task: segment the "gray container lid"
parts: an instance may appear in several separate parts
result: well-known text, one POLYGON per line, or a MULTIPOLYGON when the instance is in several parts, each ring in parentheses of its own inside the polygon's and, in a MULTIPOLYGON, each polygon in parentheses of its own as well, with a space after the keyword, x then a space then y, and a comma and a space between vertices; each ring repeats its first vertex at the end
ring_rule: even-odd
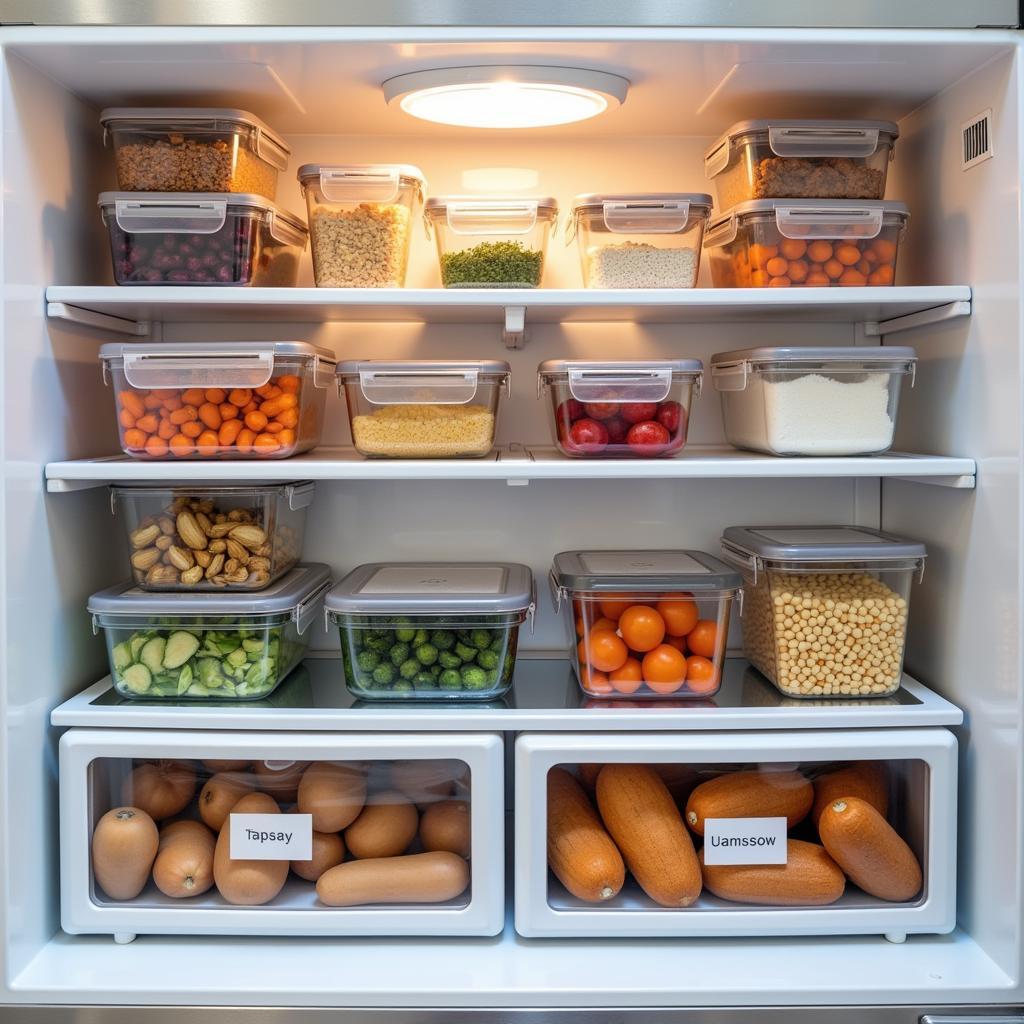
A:
POLYGON ((190 192, 105 191, 98 194, 97 203, 105 217, 111 210, 120 211, 117 203, 126 204, 139 209, 160 209, 169 213, 179 213, 183 216, 187 215, 190 207, 194 209, 202 205, 225 204, 221 209, 223 216, 236 216, 253 211, 272 216, 305 237, 308 233, 307 225, 302 218, 279 206, 270 199, 256 193, 190 192))
POLYGON ((294 613, 296 618, 306 616, 312 605, 318 603, 329 587, 331 579, 329 567, 319 562, 298 565, 264 590, 256 592, 147 592, 126 581, 93 594, 87 604, 87 611, 106 620, 123 616, 127 618, 146 616, 193 618, 208 616, 219 618, 229 616, 246 617, 294 613))
POLYGON ((532 572, 527 566, 515 563, 455 563, 397 562, 393 563, 370 563, 357 567, 334 586, 326 597, 325 608, 328 613, 371 615, 419 615, 486 614, 531 611, 536 601, 532 572))
POLYGON ((542 379, 565 374, 571 370, 606 371, 627 373, 632 370, 643 372, 662 369, 668 369, 675 373, 702 373, 703 363, 697 359, 633 360, 576 360, 552 359, 543 361, 538 368, 538 373, 542 379))
POLYGON ((213 341, 209 342, 182 342, 141 344, 128 342, 107 342, 100 347, 99 358, 104 361, 110 361, 122 357, 126 354, 143 354, 158 358, 171 357, 220 355, 228 357, 236 353, 246 354, 254 350, 269 352, 275 356, 316 356, 334 363, 335 357, 331 350, 302 341, 248 342, 226 342, 213 341))
POLYGON ((758 347, 713 354, 710 361, 711 368, 746 363, 755 366, 766 363, 790 362, 830 364, 835 363, 870 363, 874 365, 881 363, 904 364, 917 362, 916 351, 911 347, 828 347, 824 346, 802 347, 758 347))
POLYGON ((722 548, 769 561, 817 562, 918 560, 926 558, 925 544, 866 527, 844 526, 765 527, 729 527, 723 531, 722 548))
POLYGON ((680 590, 695 592, 739 590, 742 579, 734 568, 716 557, 698 550, 605 550, 601 551, 568 551, 557 554, 553 559, 552 580, 559 589, 570 592, 605 591, 629 591, 656 592, 680 590))
POLYGON ((611 193, 596 193, 580 194, 575 197, 572 208, 574 213, 588 209, 601 210, 605 202, 648 204, 688 202, 691 207, 705 207, 710 211, 713 205, 712 197, 705 193, 659 192, 611 193))
POLYGON ((495 360, 463 361, 428 360, 344 360, 337 364, 336 373, 338 377, 357 376, 364 371, 381 373, 414 375, 422 373, 435 373, 475 371, 483 375, 497 375, 504 376, 510 374, 510 366, 507 362, 495 360))
POLYGON ((416 183, 421 187, 426 184, 423 172, 416 165, 402 164, 368 164, 342 164, 308 163, 300 166, 296 176, 300 182, 321 178, 322 172, 335 173, 343 176, 349 175, 356 179, 362 175, 386 172, 394 172, 406 183, 416 183))
POLYGON ((451 195, 435 196, 427 199, 423 209, 428 213, 440 213, 447 209, 448 204, 457 204, 469 207, 477 206, 484 208, 496 204, 508 204, 514 206, 521 206, 525 204, 536 204, 538 211, 557 213, 558 207, 556 198, 552 196, 477 195, 451 195))

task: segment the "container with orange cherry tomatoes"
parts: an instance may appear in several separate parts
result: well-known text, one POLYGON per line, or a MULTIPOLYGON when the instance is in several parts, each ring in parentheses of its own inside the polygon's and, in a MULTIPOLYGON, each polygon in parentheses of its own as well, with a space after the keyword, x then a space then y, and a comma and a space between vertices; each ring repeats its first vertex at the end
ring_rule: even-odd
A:
POLYGON ((333 383, 336 363, 331 351, 302 342, 234 343, 191 342, 167 344, 104 344, 100 351, 105 381, 113 384, 120 440, 123 451, 133 458, 151 460, 215 458, 222 459, 286 458, 316 447, 321 436, 327 390, 333 383))
POLYGON ((702 244, 708 253, 714 287, 821 287, 886 286, 894 284, 898 247, 910 214, 905 204, 893 201, 870 201, 775 199, 743 202, 710 221, 702 244))
POLYGON ((566 617, 571 659, 583 692, 598 699, 658 700, 701 699, 715 695, 721 686, 731 607, 741 589, 741 577, 731 566, 709 554, 691 550, 659 550, 655 551, 569 551, 555 556, 550 579, 556 609, 566 617))

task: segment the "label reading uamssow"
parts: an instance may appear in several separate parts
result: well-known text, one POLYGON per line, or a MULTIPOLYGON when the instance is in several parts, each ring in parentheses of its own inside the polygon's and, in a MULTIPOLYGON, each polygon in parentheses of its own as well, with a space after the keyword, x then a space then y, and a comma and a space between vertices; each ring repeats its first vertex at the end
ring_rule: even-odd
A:
POLYGON ((310 860, 312 856, 312 814, 248 814, 230 814, 229 852, 231 860, 310 860))
POLYGON ((705 820, 704 837, 704 861, 710 865, 785 865, 787 861, 787 820, 783 817, 765 818, 709 818, 705 820))

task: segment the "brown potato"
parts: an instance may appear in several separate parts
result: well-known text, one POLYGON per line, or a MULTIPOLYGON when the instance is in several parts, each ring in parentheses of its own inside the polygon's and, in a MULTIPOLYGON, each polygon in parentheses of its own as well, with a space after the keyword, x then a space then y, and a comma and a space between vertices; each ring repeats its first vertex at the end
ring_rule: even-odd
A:
MULTIPOLYGON (((289 864, 287 860, 265 860, 233 859, 230 854, 230 828, 222 828, 216 842, 213 869, 215 884, 222 897, 230 904, 249 906, 263 905, 274 899, 282 889, 288 876, 289 864)), ((281 812, 275 801, 265 793, 254 792, 243 796, 232 809, 232 813, 275 814, 281 812)))
POLYGON ((256 777, 250 773, 232 772, 224 772, 214 775, 205 782, 198 799, 198 810, 203 822, 215 832, 219 832, 232 808, 243 796, 255 790, 257 783, 256 777))
POLYGON ((398 856, 404 854, 416 836, 419 818, 415 805, 403 794, 392 790, 374 794, 368 801, 356 819, 345 831, 345 839, 347 847, 354 857, 361 859, 398 856))
POLYGON ((314 830, 324 832, 337 832, 346 828, 357 818, 365 803, 367 783, 365 772, 340 763, 328 762, 316 762, 306 769, 299 784, 297 798, 297 808, 300 813, 312 814, 314 830))
POLYGON ((470 857, 471 843, 471 827, 470 806, 467 801, 457 800, 447 800, 429 806, 425 811, 420 822, 420 837, 425 851, 448 851, 466 858, 470 857))
POLYGON ((213 864, 216 839, 213 833, 202 823, 190 820, 178 820, 167 825, 160 830, 158 851, 153 866, 153 880, 162 893, 173 898, 184 898, 203 894, 213 886, 213 864))
POLYGON ((104 814, 97 824, 92 837, 92 868, 95 881, 112 900, 128 900, 137 897, 146 886, 159 844, 158 830, 152 818, 144 811, 136 807, 117 807, 104 814))
POLYGON ((340 834, 312 831, 312 859, 305 861, 292 861, 290 866, 294 873, 307 881, 316 882, 324 872, 341 863, 344 859, 346 850, 344 840, 340 834))
POLYGON ((188 762, 171 760, 159 760, 138 765, 124 782, 122 789, 122 803, 142 809, 155 821, 166 819, 182 812, 192 799, 196 785, 196 773, 188 762))

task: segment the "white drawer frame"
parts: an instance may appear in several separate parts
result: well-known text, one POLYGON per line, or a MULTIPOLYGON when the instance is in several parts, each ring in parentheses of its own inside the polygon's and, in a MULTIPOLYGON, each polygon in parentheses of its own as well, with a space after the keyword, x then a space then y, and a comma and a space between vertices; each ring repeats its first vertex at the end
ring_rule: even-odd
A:
POLYGON ((117 942, 129 942, 138 934, 197 935, 334 936, 492 936, 501 932, 505 919, 504 882, 504 743, 500 734, 325 734, 71 729, 62 736, 59 747, 61 920, 64 931, 73 934, 112 934, 117 942), (95 758, 138 758, 322 760, 461 759, 471 771, 471 836, 473 868, 467 906, 344 908, 313 907, 313 896, 303 907, 189 907, 186 899, 164 907, 94 902, 90 858, 92 822, 88 767, 95 758))
POLYGON ((949 730, 931 729, 781 733, 524 734, 517 739, 515 755, 515 928, 524 937, 742 937, 877 934, 899 943, 915 933, 940 934, 954 930, 956 915, 957 740, 949 730), (925 763, 928 773, 927 806, 920 809, 925 841, 924 896, 913 905, 829 906, 813 908, 760 908, 716 901, 685 910, 655 908, 621 896, 605 907, 589 907, 567 896, 567 908, 556 909, 548 903, 549 877, 546 846, 547 801, 546 776, 552 766, 570 763, 794 763, 794 753, 800 762, 858 760, 916 760, 925 763))

